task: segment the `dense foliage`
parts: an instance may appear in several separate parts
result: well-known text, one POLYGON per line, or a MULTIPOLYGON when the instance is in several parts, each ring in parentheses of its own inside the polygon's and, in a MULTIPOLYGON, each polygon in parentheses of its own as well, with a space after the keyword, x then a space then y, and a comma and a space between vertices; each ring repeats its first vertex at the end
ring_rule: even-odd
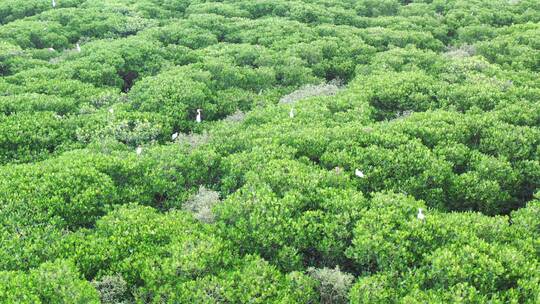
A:
POLYGON ((40 0, 2 0, 0 8, 0 303, 540 303, 540 2, 533 0, 256 0, 114 0, 40 0), (426 218, 416 217, 421 208, 426 218))

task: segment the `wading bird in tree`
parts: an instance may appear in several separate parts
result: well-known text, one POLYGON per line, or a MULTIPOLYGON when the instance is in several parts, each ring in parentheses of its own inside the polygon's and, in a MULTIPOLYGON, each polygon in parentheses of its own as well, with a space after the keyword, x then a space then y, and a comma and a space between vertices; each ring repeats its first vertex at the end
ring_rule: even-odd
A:
POLYGON ((418 209, 417 219, 421 221, 424 221, 425 219, 425 215, 423 213, 423 209, 421 208, 418 209))
POLYGON ((201 109, 197 109, 197 111, 196 122, 199 123, 202 121, 201 114, 202 110, 201 112, 201 109))

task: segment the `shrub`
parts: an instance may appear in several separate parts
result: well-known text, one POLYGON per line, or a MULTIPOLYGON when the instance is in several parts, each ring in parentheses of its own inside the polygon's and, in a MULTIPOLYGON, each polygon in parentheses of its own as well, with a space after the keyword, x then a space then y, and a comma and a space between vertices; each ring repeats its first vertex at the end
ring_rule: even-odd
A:
POLYGON ((22 94, 6 96, 0 96, 0 112, 9 115, 24 112, 54 112, 59 115, 64 115, 73 113, 78 110, 78 105, 76 101, 70 98, 65 98, 53 95, 37 94, 32 93, 28 94, 22 94))
POLYGON ((94 280, 92 283, 99 293, 100 297, 101 303, 106 304, 127 304, 130 302, 126 299, 128 291, 128 286, 125 280, 119 275, 114 275, 110 276, 103 276, 99 281, 94 280))
POLYGON ((160 113, 171 118, 174 123, 174 128, 182 131, 186 131, 195 126, 196 109, 202 109, 203 120, 213 120, 216 106, 212 96, 212 92, 204 82, 195 80, 191 80, 185 68, 181 68, 159 74, 153 77, 148 77, 135 84, 129 94, 130 98, 134 107, 137 111, 160 113))
POLYGON ((237 111, 232 114, 231 114, 223 119, 224 121, 238 123, 238 122, 242 122, 245 118, 245 113, 239 110, 237 110, 237 111))
POLYGON ((315 291, 315 282, 307 276, 297 272, 284 275, 273 266, 261 258, 249 255, 237 261, 234 267, 224 270, 216 275, 206 277, 186 283, 172 291, 167 298, 170 302, 179 303, 296 303, 314 303, 317 299, 315 291))
POLYGON ((340 82, 341 81, 337 80, 329 83, 325 83, 317 85, 306 85, 295 91, 285 96, 280 99, 280 103, 288 104, 292 104, 300 100, 311 97, 324 96, 331 96, 336 94, 340 89, 340 82))
POLYGON ((351 303, 364 304, 368 304, 375 303, 379 304, 396 302, 399 297, 397 288, 396 287, 395 279, 392 275, 392 273, 384 272, 378 272, 378 273, 368 276, 361 277, 351 288, 349 295, 351 303))
POLYGON ((189 149, 196 149, 201 146, 209 143, 211 138, 210 134, 208 132, 204 131, 203 133, 190 133, 188 134, 184 133, 180 133, 177 138, 176 141, 182 145, 189 147, 189 149))
POLYGON ((129 286, 136 286, 138 282, 145 282, 135 293, 145 297, 167 292, 179 284, 196 278, 215 273, 230 262, 230 255, 227 247, 221 239, 210 233, 209 229, 196 221, 187 212, 177 211, 172 211, 168 213, 159 213, 154 208, 130 205, 116 209, 100 219, 93 230, 84 230, 70 236, 66 241, 67 246, 73 246, 77 250, 63 253, 68 257, 73 258, 86 277, 91 278, 114 274, 122 276, 129 286))
POLYGON ((380 120, 391 118, 398 112, 409 111, 424 111, 435 108, 437 100, 436 98, 439 85, 437 80, 421 71, 415 71, 411 72, 389 73, 371 75, 368 77, 361 77, 354 80, 360 87, 362 91, 366 91, 367 99, 372 106, 377 109, 376 118, 380 120))
POLYGON ((213 223, 215 219, 212 209, 214 206, 220 202, 219 193, 215 191, 207 189, 204 186, 200 186, 198 192, 194 195, 182 205, 183 209, 192 213, 193 213, 194 217, 200 221, 206 223, 213 223))
POLYGON ((448 47, 447 51, 446 51, 445 55, 452 58, 460 58, 473 56, 476 54, 476 50, 474 46, 466 44, 458 47, 448 47))
POLYGON ((18 271, 5 272, 5 271, 0 272, 0 301, 7 303, 84 303, 95 304, 100 303, 98 292, 94 289, 90 283, 80 278, 78 271, 71 262, 60 260, 56 260, 58 261, 45 263, 38 268, 32 270, 26 273, 18 271))
POLYGON ((19 163, 43 160, 52 154, 62 149, 63 144, 66 148, 73 144, 74 134, 73 121, 57 116, 57 114, 50 112, 38 112, 34 113, 22 112, 13 115, 5 116, 0 114, 0 164, 15 162, 19 163))
POLYGON ((76 139, 83 144, 87 144, 92 142, 111 138, 132 147, 164 141, 169 139, 172 132, 172 122, 167 117, 157 113, 151 113, 127 111, 123 109, 114 109, 113 113, 102 111, 93 112, 82 119, 77 119, 76 139))
POLYGON ((335 269, 327 268, 318 269, 314 268, 308 268, 307 271, 309 275, 319 283, 318 289, 320 294, 320 302, 324 304, 331 304, 348 303, 349 294, 349 290, 352 285, 354 277, 353 275, 343 272, 342 272, 337 265, 335 269))

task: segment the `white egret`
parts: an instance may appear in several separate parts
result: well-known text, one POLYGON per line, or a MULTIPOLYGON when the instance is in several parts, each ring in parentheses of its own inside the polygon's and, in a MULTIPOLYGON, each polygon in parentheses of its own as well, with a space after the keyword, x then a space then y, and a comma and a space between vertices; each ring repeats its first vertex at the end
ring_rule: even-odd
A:
POLYGON ((360 170, 359 169, 355 169, 355 175, 358 177, 363 178, 365 177, 364 173, 360 170))
POLYGON ((178 138, 178 134, 179 135, 177 131, 176 133, 172 134, 172 137, 171 137, 173 141, 177 138, 178 138))
POLYGON ((142 153, 142 147, 140 146, 138 146, 136 150, 136 154, 139 155, 142 153))
POLYGON ((417 217, 420 221, 424 221, 425 219, 425 215, 423 214, 423 210, 424 209, 420 208, 419 207, 417 217))
POLYGON ((56 1, 54 0, 52 0, 52 7, 55 8, 56 6, 56 1))
POLYGON ((294 112, 294 108, 291 108, 289 113, 289 117, 292 118, 294 118, 295 113, 294 112))
POLYGON ((77 42, 76 47, 77 52, 81 52, 81 48, 79 42, 78 44, 77 42))
POLYGON ((47 49, 49 50, 48 51, 54 52, 55 50, 55 49, 51 47, 47 49))
POLYGON ((109 113, 113 114, 114 113, 114 109, 112 108, 110 108, 109 111, 109 113))
POLYGON ((197 111, 196 122, 199 123, 202 121, 201 114, 201 109, 197 109, 197 111))

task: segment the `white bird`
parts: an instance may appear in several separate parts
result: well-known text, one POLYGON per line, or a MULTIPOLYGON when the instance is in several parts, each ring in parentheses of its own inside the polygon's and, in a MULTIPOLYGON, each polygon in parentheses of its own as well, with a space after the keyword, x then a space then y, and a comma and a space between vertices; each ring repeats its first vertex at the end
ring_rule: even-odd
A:
POLYGON ((112 108, 110 108, 109 111, 109 113, 113 114, 114 113, 114 109, 112 108))
POLYGON ((51 47, 47 49, 49 50, 48 51, 54 52, 55 50, 55 49, 51 47))
POLYGON ((201 109, 197 109, 197 111, 196 122, 199 123, 202 121, 201 114, 201 109))
POLYGON ((291 108, 289 113, 289 117, 292 118, 294 118, 294 114, 295 116, 294 112, 294 108, 291 108))
POLYGON ((52 0, 52 6, 53 8, 56 7, 56 1, 54 0, 52 0))
POLYGON ((136 152, 137 155, 140 155, 142 152, 142 147, 138 146, 140 147, 137 147, 136 152))
POLYGON ((77 42, 76 47, 77 52, 81 52, 80 44, 78 43, 77 42))
POLYGON ((423 221, 425 220, 425 214, 424 216, 423 211, 421 207, 420 209, 419 207, 417 216, 418 220, 423 221))
POLYGON ((172 140, 175 140, 178 136, 179 135, 177 131, 176 133, 172 134, 172 138, 171 136, 172 140))
POLYGON ((365 177, 364 173, 360 170, 359 169, 355 169, 355 175, 358 177, 363 178, 365 177))

